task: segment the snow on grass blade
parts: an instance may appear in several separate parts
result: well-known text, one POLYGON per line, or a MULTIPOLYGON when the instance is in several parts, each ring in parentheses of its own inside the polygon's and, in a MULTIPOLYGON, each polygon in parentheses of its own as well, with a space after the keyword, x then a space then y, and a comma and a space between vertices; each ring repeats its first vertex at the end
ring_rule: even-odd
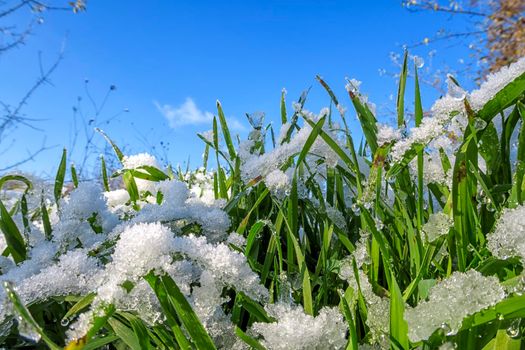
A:
POLYGON ((19 263, 25 260, 27 256, 27 250, 26 243, 17 226, 1 200, 0 201, 0 228, 4 235, 10 253, 16 263, 19 263))
POLYGON ((176 312, 179 319, 192 339, 193 342, 198 349, 215 349, 215 346, 212 340, 188 302, 173 279, 167 275, 161 276, 155 276, 151 273, 145 277, 154 290, 158 289, 162 290, 162 294, 174 309, 176 312))
POLYGON ((42 328, 35 320, 16 292, 11 282, 3 281, 3 287, 8 297, 19 316, 19 329, 23 323, 27 323, 25 327, 29 327, 29 332, 33 332, 37 334, 37 336, 32 335, 35 339, 41 338, 51 350, 60 350, 61 348, 50 339, 45 333, 42 328))

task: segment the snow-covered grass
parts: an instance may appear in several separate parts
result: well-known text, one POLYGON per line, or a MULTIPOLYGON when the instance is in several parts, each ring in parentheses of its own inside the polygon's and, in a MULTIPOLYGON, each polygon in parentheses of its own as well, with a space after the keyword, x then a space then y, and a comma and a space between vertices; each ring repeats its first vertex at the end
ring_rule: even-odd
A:
POLYGON ((53 349, 156 349, 365 349, 369 348, 422 349, 513 349, 521 347, 525 309, 523 261, 525 254, 525 124, 525 59, 487 78, 479 89, 468 94, 450 77, 448 94, 436 102, 424 118, 416 79, 412 125, 408 121, 404 94, 408 67, 400 74, 397 125, 377 124, 372 103, 359 91, 360 81, 348 80, 346 92, 360 122, 366 142, 356 150, 346 119, 352 115, 321 77, 317 78, 327 93, 331 105, 317 114, 305 109, 306 94, 291 104, 293 112, 287 112, 286 91, 282 91, 280 129, 263 123, 261 115, 251 117, 253 129, 246 140, 233 141, 220 103, 211 130, 199 135, 204 144, 204 166, 194 171, 173 170, 146 153, 125 156, 105 133, 122 164, 121 169, 110 175, 102 164, 101 182, 80 182, 67 167, 67 152, 62 155, 54 184, 19 174, 8 174, 0 179, 0 248, 0 279, 5 287, 0 293, 0 346, 5 348, 46 346, 53 349))

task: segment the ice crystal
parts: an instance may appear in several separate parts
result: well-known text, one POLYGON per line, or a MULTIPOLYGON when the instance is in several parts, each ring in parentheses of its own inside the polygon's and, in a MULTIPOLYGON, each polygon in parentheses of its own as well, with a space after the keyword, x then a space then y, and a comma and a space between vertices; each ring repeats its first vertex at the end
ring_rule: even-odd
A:
POLYGON ((377 137, 377 141, 379 145, 390 143, 393 141, 396 141, 401 138, 401 131, 394 128, 390 126, 385 124, 377 123, 378 130, 377 137))
POLYGON ((428 221, 423 225, 422 230, 425 235, 427 241, 432 242, 443 235, 448 234, 449 230, 453 223, 452 218, 448 215, 442 212, 437 212, 439 213, 434 213, 430 215, 428 221))
POLYGON ((348 281, 349 285, 354 291, 354 302, 357 302, 358 291, 360 291, 367 305, 368 317, 366 321, 367 325, 370 329, 371 338, 371 342, 380 344, 384 343, 388 338, 389 326, 390 302, 387 298, 383 298, 375 294, 366 274, 362 270, 358 270, 359 276, 358 275, 359 284, 357 280, 352 267, 350 260, 345 260, 339 274, 341 278, 348 281))
MULTIPOLYGON (((253 154, 246 158, 241 168, 242 178, 246 183, 260 176, 264 178, 276 170, 281 168, 289 158, 300 153, 304 146, 306 141, 311 133, 312 129, 309 125, 305 125, 292 137, 288 143, 285 143, 266 153, 258 156, 253 154)), ((333 167, 338 163, 338 156, 322 139, 317 138, 311 148, 309 153, 317 157, 323 157, 327 165, 333 167)), ((326 132, 331 133, 327 129, 326 132)))
POLYGON ((493 255, 501 259, 507 259, 511 257, 519 257, 525 262, 525 206, 520 206, 513 209, 504 209, 496 224, 494 232, 488 235, 488 247, 493 255))
POLYGON ((347 325, 338 309, 326 307, 322 308, 316 317, 310 316, 303 311, 301 306, 297 306, 281 303, 267 305, 266 308, 268 314, 276 319, 276 322, 268 323, 254 323, 251 329, 252 332, 263 337, 262 344, 267 348, 271 350, 286 349, 319 350, 324 349, 343 349, 346 344, 346 339, 347 325))
POLYGON ((480 88, 474 91, 470 95, 470 101, 471 105, 474 110, 479 110, 502 89, 518 77, 525 73, 525 56, 516 62, 506 67, 501 68, 498 72, 493 73, 487 76, 486 80, 481 84, 480 88))
POLYGON ((291 179, 284 172, 279 169, 275 169, 267 175, 264 179, 265 184, 272 194, 278 198, 284 198, 289 192, 291 188, 291 179))
POLYGON ((447 335, 456 334, 460 328, 464 318, 486 308, 494 305, 505 297, 505 293, 497 278, 492 276, 486 277, 473 269, 466 272, 455 272, 446 279, 438 283, 430 289, 428 301, 423 301, 413 308, 407 308, 404 316, 408 324, 409 332, 409 337, 413 342, 428 339, 434 331, 441 327, 445 327, 447 335))
POLYGON ((442 138, 438 142, 446 151, 453 152, 459 145, 459 135, 462 135, 467 122, 465 107, 465 99, 469 102, 474 111, 479 110, 502 89, 508 84, 521 75, 525 73, 525 57, 517 62, 501 69, 500 71, 489 75, 486 81, 481 85, 479 89, 475 90, 470 94, 466 93, 451 77, 448 77, 448 94, 436 102, 431 109, 431 116, 424 118, 421 124, 417 127, 412 128, 408 137, 397 142, 392 149, 391 156, 396 163, 401 160, 406 152, 415 144, 428 145, 436 138, 442 138))
MULTIPOLYGON (((190 302, 208 330, 216 339, 220 343, 226 342, 228 337, 223 339, 222 336, 233 329, 231 323, 220 306, 228 300, 221 296, 224 286, 243 292, 254 300, 264 302, 268 296, 268 291, 260 283, 259 276, 252 271, 243 255, 231 249, 224 243, 213 244, 208 242, 206 237, 184 236, 176 236, 168 227, 157 222, 128 225, 120 234, 112 255, 112 259, 96 277, 96 296, 92 307, 87 316, 91 319, 107 305, 114 304, 118 309, 138 311, 145 321, 152 324, 163 319, 157 300, 150 287, 142 277, 151 271, 157 274, 168 274, 172 276, 190 302), (199 287, 189 288, 198 281, 199 287)), ((86 331, 90 324, 84 317, 74 324, 69 336, 72 338, 80 336, 86 331)))

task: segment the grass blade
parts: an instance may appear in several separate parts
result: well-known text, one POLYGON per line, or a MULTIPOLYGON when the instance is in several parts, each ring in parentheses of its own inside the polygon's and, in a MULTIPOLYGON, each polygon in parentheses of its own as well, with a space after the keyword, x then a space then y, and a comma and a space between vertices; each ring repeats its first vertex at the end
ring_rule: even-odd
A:
POLYGON ((54 186, 54 194, 55 200, 57 204, 58 205, 62 195, 62 191, 64 183, 65 176, 66 170, 66 162, 67 152, 65 148, 64 147, 62 154, 61 160, 58 169, 55 179, 54 186))

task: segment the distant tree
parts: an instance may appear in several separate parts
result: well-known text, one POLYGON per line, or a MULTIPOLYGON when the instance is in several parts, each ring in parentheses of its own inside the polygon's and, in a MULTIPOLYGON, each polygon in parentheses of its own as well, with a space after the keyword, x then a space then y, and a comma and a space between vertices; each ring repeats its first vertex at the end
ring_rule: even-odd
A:
POLYGON ((448 31, 445 27, 439 31, 435 35, 423 38, 418 45, 427 45, 433 42, 445 40, 452 41, 457 40, 470 39, 468 45, 472 52, 471 56, 476 62, 475 67, 478 78, 483 76, 515 61, 521 57, 525 56, 525 0, 461 0, 457 1, 423 0, 406 0, 401 3, 410 11, 431 11, 445 13, 454 16, 466 16, 471 24, 470 29, 463 32, 448 31))
MULTIPOLYGON (((60 1, 38 1, 30 0, 0 1, 0 58, 11 51, 24 45, 36 31, 38 26, 43 24, 45 15, 51 11, 67 11, 76 13, 86 10, 86 2, 82 0, 72 2, 60 1)), ((40 87, 49 82, 49 78, 56 69, 63 56, 62 50, 52 63, 45 68, 39 53, 39 75, 36 79, 21 96, 18 101, 6 101, 0 95, 0 156, 10 150, 15 141, 8 136, 19 127, 26 127, 35 129, 37 120, 26 115, 23 110, 33 95, 40 87)), ((35 150, 31 150, 26 157, 15 163, 11 164, 1 163, 0 172, 14 168, 33 159, 40 153, 48 148, 44 139, 41 147, 35 150)))

